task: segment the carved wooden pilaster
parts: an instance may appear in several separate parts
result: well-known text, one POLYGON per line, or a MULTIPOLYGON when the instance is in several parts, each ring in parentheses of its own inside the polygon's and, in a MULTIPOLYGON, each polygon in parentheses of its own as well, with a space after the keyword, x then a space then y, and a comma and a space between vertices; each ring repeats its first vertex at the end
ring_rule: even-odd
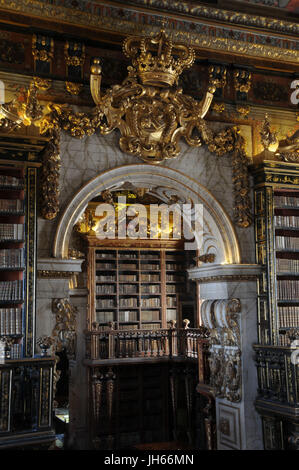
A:
POLYGON ((107 408, 108 420, 109 434, 107 438, 107 445, 110 450, 113 446, 114 439, 113 434, 113 407, 114 389, 116 376, 112 368, 109 368, 108 371, 105 376, 106 382, 106 396, 107 408))
POLYGON ((103 374, 99 373, 95 373, 92 377, 92 385, 93 407, 93 412, 96 430, 99 422, 100 416, 102 397, 103 381, 104 377, 103 374))

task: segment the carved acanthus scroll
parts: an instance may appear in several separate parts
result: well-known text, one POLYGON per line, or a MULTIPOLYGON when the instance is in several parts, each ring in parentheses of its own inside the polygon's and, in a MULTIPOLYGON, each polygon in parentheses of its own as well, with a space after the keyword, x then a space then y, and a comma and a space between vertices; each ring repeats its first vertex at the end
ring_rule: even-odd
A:
POLYGON ((241 401, 241 388, 242 380, 240 328, 238 319, 241 307, 239 299, 231 299, 225 300, 221 300, 208 300, 204 301, 201 307, 201 313, 204 326, 208 328, 210 332, 210 355, 209 359, 210 371, 210 384, 215 390, 216 396, 227 399, 232 402, 237 402, 241 401))

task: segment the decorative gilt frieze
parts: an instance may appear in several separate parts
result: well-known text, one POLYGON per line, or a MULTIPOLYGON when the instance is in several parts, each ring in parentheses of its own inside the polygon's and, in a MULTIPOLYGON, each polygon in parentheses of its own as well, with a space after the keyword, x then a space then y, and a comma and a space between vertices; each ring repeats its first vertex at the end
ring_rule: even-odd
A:
POLYGON ((241 350, 241 343, 239 321, 239 317, 241 306, 239 299, 229 299, 227 300, 208 300, 204 301, 201 307, 201 313, 203 324, 210 331, 210 351, 209 363, 210 369, 210 385, 215 389, 215 395, 221 398, 225 398, 232 402, 240 402, 242 397, 241 387, 242 381, 241 350))
POLYGON ((83 84, 66 81, 65 84, 66 89, 70 94, 75 95, 79 95, 83 88, 83 84))
POLYGON ((77 272, 69 271, 60 271, 40 270, 38 271, 37 272, 37 276, 38 278, 55 279, 69 279, 74 276, 78 274, 77 272))
POLYGON ((39 90, 43 91, 47 91, 51 88, 52 84, 52 80, 50 79, 46 79, 38 77, 34 77, 33 80, 35 87, 39 90))

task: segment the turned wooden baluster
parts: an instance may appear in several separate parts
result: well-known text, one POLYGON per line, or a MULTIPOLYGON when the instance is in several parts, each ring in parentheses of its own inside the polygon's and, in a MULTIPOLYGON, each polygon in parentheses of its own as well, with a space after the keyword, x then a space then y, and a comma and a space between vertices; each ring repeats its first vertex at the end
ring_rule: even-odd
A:
POLYGON ((169 339, 170 345, 169 343, 170 350, 169 354, 173 357, 173 356, 177 356, 177 339, 178 341, 177 335, 176 324, 176 320, 170 320, 169 335, 169 339))
MULTIPOLYGON (((191 346, 190 341, 191 338, 189 338, 188 333, 187 331, 183 332, 183 335, 184 333, 182 344, 182 354, 186 357, 190 357, 191 346)), ((184 319, 183 322, 183 329, 188 331, 190 322, 188 319, 184 319)))

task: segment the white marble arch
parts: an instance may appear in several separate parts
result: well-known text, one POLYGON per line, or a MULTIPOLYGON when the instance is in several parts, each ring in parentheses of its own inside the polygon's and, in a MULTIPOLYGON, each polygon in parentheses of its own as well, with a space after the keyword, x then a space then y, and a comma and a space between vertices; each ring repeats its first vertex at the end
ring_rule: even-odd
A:
POLYGON ((158 188, 162 194, 169 194, 169 190, 179 196, 182 201, 191 201, 195 204, 203 204, 204 231, 203 246, 204 252, 212 252, 216 254, 215 263, 219 264, 223 263, 234 264, 240 263, 240 251, 236 233, 228 215, 223 207, 205 187, 180 171, 151 164, 141 163, 121 166, 103 172, 88 182, 75 194, 59 220, 54 240, 53 257, 63 259, 68 258, 68 249, 71 233, 74 225, 86 207, 89 201, 106 189, 113 189, 121 187, 125 183, 130 183, 138 187, 158 188))

